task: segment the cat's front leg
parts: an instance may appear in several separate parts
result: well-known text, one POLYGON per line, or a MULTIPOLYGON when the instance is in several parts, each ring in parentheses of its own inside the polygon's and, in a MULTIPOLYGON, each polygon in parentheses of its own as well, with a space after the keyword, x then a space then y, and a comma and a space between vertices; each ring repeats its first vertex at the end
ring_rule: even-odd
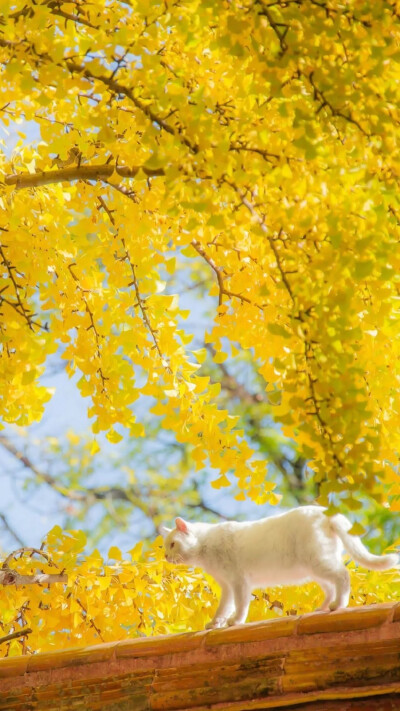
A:
POLYGON ((235 612, 228 618, 227 623, 229 627, 237 624, 241 624, 245 622, 247 617, 250 601, 251 590, 246 581, 237 581, 233 587, 233 594, 235 606, 235 612))
POLYGON ((218 607, 213 619, 206 625, 205 629, 215 629, 225 627, 229 616, 233 608, 233 596, 231 588, 228 584, 221 584, 221 596, 218 607))

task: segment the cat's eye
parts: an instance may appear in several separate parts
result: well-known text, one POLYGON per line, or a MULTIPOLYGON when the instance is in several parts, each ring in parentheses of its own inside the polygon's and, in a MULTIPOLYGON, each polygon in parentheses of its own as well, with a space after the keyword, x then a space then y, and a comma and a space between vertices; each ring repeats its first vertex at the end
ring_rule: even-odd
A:
POLYGON ((172 542, 170 546, 171 548, 171 549, 175 546, 175 542, 172 542))

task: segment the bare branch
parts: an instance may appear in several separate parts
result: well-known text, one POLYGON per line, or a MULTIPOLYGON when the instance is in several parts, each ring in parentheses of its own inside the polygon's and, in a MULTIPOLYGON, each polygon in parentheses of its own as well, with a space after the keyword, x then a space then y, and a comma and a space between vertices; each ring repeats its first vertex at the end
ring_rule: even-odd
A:
POLYGON ((47 484, 60 494, 70 499, 82 500, 82 496, 77 492, 66 492, 65 488, 59 485, 54 477, 38 469, 28 457, 24 454, 2 433, 0 436, 0 444, 11 454, 18 460, 40 480, 47 484))
MULTIPOLYGON (((146 502, 143 495, 143 491, 136 490, 131 486, 125 488, 122 486, 113 486, 85 487, 80 486, 79 490, 75 490, 71 488, 58 483, 56 479, 47 473, 40 471, 27 456, 22 453, 4 434, 0 434, 0 444, 22 464, 31 471, 40 480, 49 486, 58 494, 67 500, 79 502, 83 505, 89 506, 97 501, 106 502, 124 502, 128 503, 133 507, 141 511, 148 519, 153 519, 160 515, 160 511, 152 504, 146 502)), ((221 514, 213 510, 207 506, 200 496, 199 501, 190 506, 190 508, 198 508, 213 513, 223 519, 221 514)), ((23 545, 22 541, 17 542, 23 545)))
MULTIPOLYGON (((221 375, 218 381, 223 389, 229 392, 233 397, 237 397, 240 401, 250 405, 259 404, 265 400, 264 396, 259 393, 253 393, 246 389, 244 385, 239 382, 228 370, 225 363, 219 363, 218 365, 221 375)), ((213 344, 205 344, 206 348, 214 358, 216 352, 212 345, 213 344)))
POLYGON ((24 547, 24 542, 12 527, 3 513, 0 513, 0 518, 3 523, 5 528, 14 538, 21 547, 24 547))

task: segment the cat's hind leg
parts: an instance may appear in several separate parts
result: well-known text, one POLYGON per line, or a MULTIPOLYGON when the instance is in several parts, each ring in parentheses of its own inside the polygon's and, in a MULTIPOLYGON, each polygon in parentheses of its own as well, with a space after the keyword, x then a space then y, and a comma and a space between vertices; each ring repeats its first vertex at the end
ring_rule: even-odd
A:
POLYGON ((206 625, 205 629, 214 629, 224 627, 229 623, 227 621, 234 608, 234 602, 232 588, 226 583, 221 584, 221 595, 218 607, 212 620, 206 625))
POLYGON ((330 605, 335 598, 336 589, 334 585, 326 580, 318 579, 317 581, 323 591, 325 595, 324 599, 322 603, 315 611, 326 611, 330 609, 330 605))
POLYGON ((228 618, 227 624, 231 626, 244 623, 247 617, 250 602, 251 590, 245 581, 240 580, 233 583, 233 592, 235 607, 235 612, 228 618))
POLYGON ((336 595, 334 600, 330 603, 329 607, 332 611, 340 608, 344 608, 348 606, 349 601, 350 597, 350 576, 348 571, 346 567, 342 565, 340 570, 337 571, 336 576, 336 595))
POLYGON ((335 565, 331 567, 326 566, 324 569, 318 568, 315 577, 319 582, 330 585, 334 588, 335 592, 333 599, 328 601, 328 607, 331 611, 348 606, 350 595, 350 576, 346 567, 341 563, 335 563, 335 565))
POLYGON ((324 520, 318 535, 318 547, 314 549, 314 554, 311 559, 311 568, 314 579, 318 581, 322 586, 326 593, 327 597, 324 601, 323 605, 324 609, 335 610, 339 608, 347 607, 350 596, 350 577, 347 569, 342 562, 342 543, 338 537, 332 529, 330 520, 324 516, 324 520), (325 590, 324 585, 333 589, 332 593, 325 590))

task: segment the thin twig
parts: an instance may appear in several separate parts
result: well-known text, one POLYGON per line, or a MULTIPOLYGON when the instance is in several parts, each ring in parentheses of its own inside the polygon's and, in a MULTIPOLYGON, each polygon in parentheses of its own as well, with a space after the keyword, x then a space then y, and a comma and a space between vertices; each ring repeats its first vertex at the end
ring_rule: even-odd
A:
POLYGON ((20 293, 21 287, 17 282, 14 275, 15 268, 5 254, 4 250, 5 246, 0 244, 0 254, 2 259, 2 263, 6 269, 10 280, 13 286, 16 300, 16 302, 10 300, 3 296, 3 293, 7 287, 3 288, 0 294, 0 303, 5 302, 11 307, 15 309, 17 313, 25 319, 30 329, 34 331, 33 325, 46 330, 48 329, 32 319, 34 315, 24 304, 21 298, 21 294, 20 293))
MULTIPOLYGON (((49 486, 58 494, 64 498, 90 507, 95 501, 108 502, 125 502, 137 508, 150 518, 154 518, 160 511, 152 510, 143 502, 143 491, 136 490, 131 486, 125 489, 121 486, 109 486, 87 487, 80 486, 78 491, 63 485, 58 482, 56 478, 47 473, 40 471, 27 456, 22 453, 4 434, 0 434, 0 444, 22 464, 27 468, 41 481, 49 486)), ((23 542, 18 542, 23 545, 23 542)))
MULTIPOLYGON (((221 377, 217 380, 220 382, 222 388, 238 398, 242 402, 246 403, 248 405, 258 405, 265 400, 264 396, 259 393, 255 393, 251 392, 231 374, 224 363, 218 363, 218 367, 221 373, 221 377)), ((217 353, 211 344, 205 344, 205 346, 213 358, 217 353)))
MULTIPOLYGON (((69 20, 75 23, 85 25, 94 29, 99 29, 99 26, 94 25, 88 20, 78 15, 73 15, 61 10, 53 0, 45 0, 41 3, 41 7, 46 4, 52 14, 57 15, 67 20, 69 20)), ((16 21, 21 17, 25 17, 30 18, 34 16, 34 7, 25 6, 22 10, 15 11, 9 15, 9 19, 12 19, 16 21)), ((5 20, 1 19, 0 24, 5 24, 5 20)))
MULTIPOLYGON (((275 256, 282 280, 293 303, 295 306, 295 297, 291 286, 284 271, 280 260, 279 253, 274 242, 269 233, 263 219, 258 213, 255 208, 239 188, 228 180, 224 178, 224 182, 231 186, 239 196, 243 205, 247 208, 255 220, 266 235, 271 248, 275 256)), ((314 382, 310 370, 310 355, 311 345, 304 339, 305 358, 308 368, 307 376, 312 400, 316 411, 312 413, 317 419, 321 428, 323 434, 329 441, 332 452, 332 457, 340 468, 343 468, 343 463, 335 451, 335 444, 327 424, 321 416, 319 405, 315 391, 314 382)), ((304 315, 300 312, 297 318, 304 322, 304 315)))
POLYGON ((365 136, 369 139, 370 135, 364 129, 356 119, 355 120, 351 114, 352 113, 346 114, 339 109, 335 108, 331 103, 326 97, 322 90, 317 87, 315 83, 314 76, 313 70, 308 76, 309 81, 313 89, 314 93, 313 99, 319 103, 319 107, 316 112, 317 114, 323 109, 327 107, 330 111, 333 116, 337 116, 342 118, 346 121, 356 126, 361 132, 365 136))
POLYGON ((11 640, 22 636, 26 636, 31 633, 32 633, 32 629, 28 627, 27 627, 23 629, 22 630, 11 633, 5 636, 0 638, 0 644, 7 642, 11 640))
POLYGON ((87 610, 80 600, 80 599, 76 598, 76 601, 79 605, 85 614, 87 616, 82 615, 85 621, 89 622, 90 626, 93 627, 99 636, 102 642, 106 642, 102 635, 100 630, 95 623, 92 617, 90 617, 87 610))
MULTIPOLYGON (((86 312, 88 313, 90 321, 90 325, 86 330, 91 330, 92 329, 95 336, 96 346, 96 352, 99 363, 101 363, 101 346, 100 338, 103 337, 99 332, 95 323, 94 316, 87 299, 85 295, 85 291, 81 286, 78 278, 73 271, 72 267, 77 266, 75 262, 68 265, 68 268, 72 277, 81 296, 82 300, 85 305, 86 312)), ((99 366, 97 370, 102 382, 102 392, 108 397, 106 386, 106 381, 110 379, 104 375, 101 365, 99 366)))
POLYGON ((279 41, 280 47, 280 57, 282 57, 288 49, 288 45, 285 39, 287 34, 290 27, 287 23, 284 23, 274 20, 271 13, 266 5, 260 0, 256 0, 256 5, 259 4, 262 8, 259 13, 261 15, 266 17, 271 28, 274 32, 279 41), (279 28, 283 28, 282 30, 279 28))
MULTIPOLYGON (((140 293, 136 272, 135 265, 132 261, 125 242, 124 238, 120 238, 125 252, 124 258, 130 266, 132 274, 132 282, 127 286, 133 286, 135 291, 136 299, 136 305, 139 306, 142 316, 145 325, 150 334, 154 344, 153 348, 155 348, 164 365, 165 360, 158 342, 155 329, 151 325, 147 312, 147 308, 145 302, 140 293)), ((168 372, 172 372, 171 371, 168 365, 167 368, 168 372)))
POLYGON ((21 556, 27 553, 31 555, 36 554, 41 556, 51 565, 53 564, 49 555, 42 550, 36 548, 30 547, 25 547, 25 546, 16 550, 9 554, 2 564, 4 569, 9 567, 9 561, 16 556, 19 555, 21 556))
POLYGON ((265 306, 252 301, 247 297, 240 293, 233 292, 225 288, 224 281, 228 276, 224 271, 224 269, 216 264, 215 260, 207 254, 204 248, 199 241, 194 239, 192 240, 191 245, 198 253, 211 267, 216 275, 219 291, 219 298, 218 302, 220 307, 223 303, 223 297, 226 296, 229 298, 238 298, 242 303, 245 302, 255 306, 262 311, 265 306))
POLYGON ((223 275, 224 271, 223 268, 217 266, 215 262, 212 258, 208 256, 204 249, 198 241, 194 239, 191 243, 192 246, 198 253, 210 266, 213 270, 216 276, 218 284, 219 292, 219 306, 222 305, 224 292, 223 275))
POLYGON ((43 557, 49 565, 56 565, 47 553, 40 549, 23 547, 9 554, 3 563, 0 569, 0 584, 7 585, 48 584, 56 583, 60 582, 64 583, 68 583, 68 577, 65 573, 55 574, 40 573, 33 575, 27 575, 18 573, 18 571, 9 567, 9 561, 19 555, 21 556, 27 553, 31 555, 36 554, 43 557))
POLYGON ((276 259, 278 269, 281 275, 282 280, 290 296, 293 303, 294 303, 294 295, 286 274, 282 267, 278 251, 270 234, 265 224, 264 218, 260 216, 255 208, 252 204, 246 197, 242 190, 232 182, 225 178, 224 182, 234 189, 244 206, 246 207, 265 234, 276 259))
POLYGON ((14 538, 21 547, 24 547, 24 542, 16 532, 11 526, 3 513, 0 513, 0 518, 2 521, 6 529, 14 538))
POLYGON ((310 351, 312 351, 311 345, 306 341, 304 341, 304 347, 305 359, 308 367, 307 370, 307 377, 311 394, 311 399, 316 411, 312 414, 316 416, 323 434, 329 441, 331 447, 333 460, 335 460, 341 470, 343 467, 343 463, 335 451, 335 444, 327 424, 321 414, 319 402, 316 395, 313 378, 311 372, 311 362, 310 351))
POLYGON ((187 137, 183 136, 172 126, 154 112, 149 105, 141 101, 134 93, 133 89, 121 84, 111 77, 103 75, 95 75, 86 65, 80 65, 73 61, 67 59, 66 63, 67 67, 71 73, 77 73, 92 81, 98 81, 109 87, 115 94, 126 96, 152 123, 156 123, 159 127, 163 129, 168 133, 179 138, 181 142, 189 148, 191 152, 196 154, 199 150, 198 146, 190 141, 187 137))
POLYGON ((20 462, 24 467, 28 469, 39 479, 51 487, 61 495, 70 499, 82 500, 82 496, 80 493, 71 491, 66 491, 65 487, 60 486, 55 478, 48 474, 38 469, 28 457, 22 452, 2 433, 0 436, 0 445, 2 446, 20 462))

